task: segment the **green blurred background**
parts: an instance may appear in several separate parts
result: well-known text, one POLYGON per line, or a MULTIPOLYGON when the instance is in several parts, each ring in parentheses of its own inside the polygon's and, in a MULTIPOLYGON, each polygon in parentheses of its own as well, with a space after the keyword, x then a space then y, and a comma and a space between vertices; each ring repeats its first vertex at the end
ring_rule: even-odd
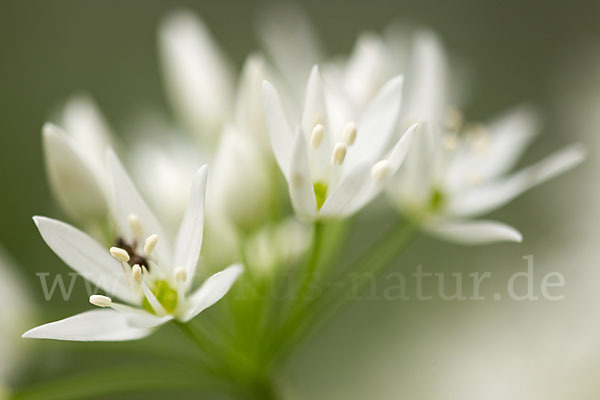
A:
MULTIPOLYGON (((545 117, 544 133, 525 156, 524 165, 568 142, 579 140, 590 145, 590 159, 584 166, 525 195, 492 216, 520 228, 526 239, 522 245, 497 245, 474 248, 456 247, 425 238, 418 239, 395 268, 423 265, 426 271, 494 271, 494 282, 502 286, 511 274, 525 269, 524 255, 534 254, 537 269, 564 273, 569 294, 564 302, 519 303, 508 301, 463 302, 412 302, 359 301, 308 342, 283 375, 297 390, 296 398, 343 399, 385 398, 444 399, 496 398, 489 395, 470 395, 458 388, 470 379, 486 380, 474 372, 488 370, 508 386, 544 386, 533 382, 539 376, 562 377, 566 386, 584 390, 574 395, 565 388, 565 397, 597 399, 600 392, 593 378, 600 370, 596 361, 575 362, 584 372, 572 378, 555 363, 565 366, 564 353, 552 353, 561 347, 567 356, 576 353, 572 346, 587 339, 590 346, 584 353, 599 354, 593 338, 581 339, 575 329, 594 333, 594 307, 600 305, 591 284, 598 276, 594 244, 600 239, 595 227, 597 219, 596 128, 600 84, 600 34, 600 1, 587 1, 373 0, 367 1, 341 0, 299 2, 309 14, 331 54, 349 52, 360 30, 381 30, 394 19, 437 30, 452 54, 467 67, 470 93, 465 112, 471 119, 485 119, 510 106, 528 101, 540 107, 545 117), (518 371, 536 371, 523 384, 518 371), (578 317, 573 310, 590 312, 578 317), (576 325, 584 320, 592 325, 576 325)), ((88 307, 83 285, 69 303, 57 297, 50 303, 44 301, 36 272, 65 273, 69 271, 42 242, 30 218, 36 214, 63 217, 51 198, 45 177, 39 130, 54 109, 70 95, 83 90, 94 97, 117 132, 121 132, 144 109, 166 109, 156 50, 156 30, 160 18, 170 11, 182 8, 194 10, 204 19, 218 41, 239 67, 248 53, 258 48, 255 32, 256 18, 269 3, 238 0, 204 1, 33 1, 1 0, 0 5, 0 174, 2 183, 0 241, 16 261, 38 307, 37 322, 48 321, 88 307)), ((80 344, 37 343, 30 346, 32 364, 16 382, 20 386, 58 376, 81 367, 123 360, 104 351, 102 355, 80 344)), ((555 398, 528 394, 524 389, 497 398, 555 398)), ((110 345, 115 354, 122 348, 110 345)))

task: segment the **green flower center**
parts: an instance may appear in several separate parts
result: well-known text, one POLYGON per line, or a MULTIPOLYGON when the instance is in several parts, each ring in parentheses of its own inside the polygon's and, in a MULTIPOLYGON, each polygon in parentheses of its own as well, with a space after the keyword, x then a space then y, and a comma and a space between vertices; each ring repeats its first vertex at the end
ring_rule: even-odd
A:
POLYGON ((444 206, 446 200, 443 192, 437 188, 434 188, 432 191, 429 202, 429 207, 430 211, 435 212, 437 212, 441 210, 444 206))
MULTIPOLYGON (((159 280, 154 282, 153 287, 150 288, 153 294, 154 294, 158 301, 168 313, 173 313, 177 306, 178 298, 177 291, 172 288, 167 281, 163 280, 159 280)), ((149 312, 154 314, 154 311, 151 305, 145 297, 142 303, 142 307, 149 312)))
POLYGON ((316 200, 317 208, 317 210, 320 210, 324 203, 327 195, 327 192, 328 188, 326 184, 321 182, 317 182, 313 184, 313 188, 316 200))

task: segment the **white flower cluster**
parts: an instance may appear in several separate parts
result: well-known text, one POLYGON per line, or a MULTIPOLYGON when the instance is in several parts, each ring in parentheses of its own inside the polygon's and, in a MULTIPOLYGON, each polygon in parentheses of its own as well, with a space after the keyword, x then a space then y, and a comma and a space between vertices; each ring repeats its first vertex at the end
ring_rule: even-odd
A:
POLYGON ((168 96, 175 117, 173 123, 154 116, 139 124, 141 134, 128 146, 119 144, 92 99, 80 95, 68 101, 56 124, 43 126, 43 140, 50 183, 58 202, 83 231, 45 216, 33 218, 45 242, 64 262, 123 303, 103 295, 92 296, 89 302, 101 308, 32 329, 24 336, 70 340, 128 340, 146 336, 156 327, 174 318, 186 322, 224 296, 245 267, 265 274, 301 256, 310 244, 310 224, 353 216, 383 191, 400 213, 425 231, 450 241, 469 244, 522 240, 518 230, 498 222, 472 219, 501 206, 531 187, 571 168, 584 159, 580 146, 567 147, 539 163, 515 173, 510 171, 539 129, 536 112, 522 105, 485 124, 466 122, 453 103, 447 57, 437 37, 429 31, 404 32, 391 28, 384 34, 361 34, 352 53, 346 58, 327 59, 307 21, 300 14, 278 11, 262 20, 260 34, 265 52, 250 55, 236 80, 235 70, 199 18, 187 12, 178 12, 165 19, 159 29, 159 54, 168 96), (231 264, 190 293, 199 261, 203 270, 231 264), (116 149, 134 173, 131 180, 112 149, 116 149), (201 258, 206 195, 206 239, 201 258), (149 204, 145 202, 132 181, 136 181, 149 204))

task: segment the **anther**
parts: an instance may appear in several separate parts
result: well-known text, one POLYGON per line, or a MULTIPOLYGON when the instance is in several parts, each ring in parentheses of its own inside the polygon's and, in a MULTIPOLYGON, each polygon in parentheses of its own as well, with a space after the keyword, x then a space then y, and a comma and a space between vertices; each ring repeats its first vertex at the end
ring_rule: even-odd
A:
POLYGON ((112 301, 109 297, 101 295, 93 295, 89 297, 89 302, 93 305, 104 308, 109 307, 112 305, 112 301))
POLYGON ((110 251, 111 255, 116 259, 123 262, 127 262, 131 259, 127 251, 121 248, 117 247, 111 247, 109 251, 110 251))
POLYGON ((371 171, 371 175, 374 180, 378 183, 382 183, 384 181, 389 177, 390 173, 390 166, 388 160, 382 160, 373 165, 371 171))
POLYGON ((149 256, 152 252, 158 241, 158 236, 155 234, 153 234, 146 238, 144 246, 144 252, 146 256, 149 256))
POLYGON ((347 149, 347 147, 345 143, 340 142, 335 145, 332 155, 331 159, 331 163, 334 164, 342 165, 344 161, 346 155, 347 149))
POLYGON ((357 128, 355 123, 353 122, 348 122, 345 127, 343 135, 343 139, 345 143, 349 146, 353 145, 356 139, 357 133, 357 128))
POLYGON ((174 277, 177 282, 186 282, 188 277, 187 272, 184 267, 177 267, 174 271, 174 277))
POLYGON ((323 125, 321 124, 317 124, 314 128, 312 132, 310 140, 310 144, 313 149, 318 149, 323 140, 325 131, 323 125))
POLYGON ((138 284, 141 284, 142 282, 142 271, 141 267, 137 264, 135 264, 132 268, 132 277, 134 281, 138 284))
POLYGON ((139 238, 143 236, 143 229, 140 221, 138 217, 134 214, 130 214, 128 217, 128 223, 131 230, 135 237, 139 238))

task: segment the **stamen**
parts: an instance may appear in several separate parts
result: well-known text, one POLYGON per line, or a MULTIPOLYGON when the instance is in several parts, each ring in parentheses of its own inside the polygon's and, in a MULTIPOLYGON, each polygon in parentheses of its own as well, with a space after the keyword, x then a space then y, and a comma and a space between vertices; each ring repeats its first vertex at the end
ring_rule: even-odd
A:
POLYGON ((187 272, 184 267, 177 267, 174 271, 174 277, 177 282, 181 282, 182 283, 186 281, 188 277, 187 272))
POLYGON ((101 295, 93 295, 89 297, 89 302, 93 305, 103 308, 109 307, 112 305, 112 301, 109 297, 101 295))
POLYGON ((345 143, 340 142, 335 145, 332 155, 331 159, 331 163, 334 164, 342 165, 344 161, 346 155, 347 149, 347 147, 345 143))
POLYGON ((130 228, 132 232, 136 238, 140 238, 143 237, 143 229, 141 223, 141 222, 138 217, 134 214, 130 214, 128 217, 128 223, 130 228))
POLYGON ((122 262, 127 262, 130 260, 130 256, 126 250, 118 247, 111 247, 109 251, 113 257, 122 262))
POLYGON ((357 128, 355 123, 353 122, 348 122, 345 127, 343 137, 344 142, 349 146, 353 145, 356 139, 357 133, 357 128))
POLYGON ((322 142, 324 137, 324 126, 321 124, 317 124, 314 128, 312 132, 310 140, 310 144, 313 149, 318 149, 318 148, 322 142))
POLYGON ((158 236, 155 234, 151 234, 145 241, 144 248, 144 252, 146 256, 149 256, 152 252, 158 241, 158 236))
POLYGON ((140 265, 136 264, 132 267, 132 277, 134 281, 135 282, 139 285, 141 285, 143 280, 142 271, 140 265))
POLYGON ((389 176, 391 171, 390 170, 389 160, 382 160, 373 165, 371 171, 371 175, 373 179, 376 183, 381 183, 386 180, 389 176))

